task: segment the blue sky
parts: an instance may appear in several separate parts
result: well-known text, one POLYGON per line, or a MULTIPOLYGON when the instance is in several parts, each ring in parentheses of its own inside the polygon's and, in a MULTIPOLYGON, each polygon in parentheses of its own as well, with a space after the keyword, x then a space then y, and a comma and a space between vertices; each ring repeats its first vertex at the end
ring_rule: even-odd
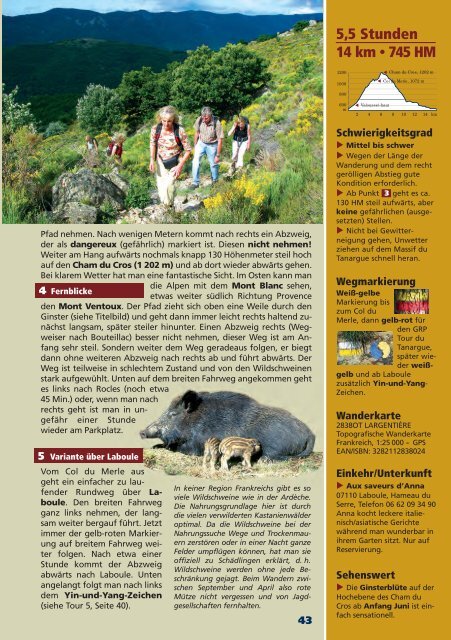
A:
POLYGON ((252 15, 279 14, 290 14, 322 11, 322 0, 275 0, 230 0, 226 3, 222 0, 193 0, 189 1, 183 0, 3 0, 2 7, 2 13, 9 16, 43 12, 53 8, 73 8, 90 10, 104 13, 113 11, 122 10, 132 11, 137 10, 146 10, 151 12, 193 10, 203 10, 218 13, 240 13, 252 15))

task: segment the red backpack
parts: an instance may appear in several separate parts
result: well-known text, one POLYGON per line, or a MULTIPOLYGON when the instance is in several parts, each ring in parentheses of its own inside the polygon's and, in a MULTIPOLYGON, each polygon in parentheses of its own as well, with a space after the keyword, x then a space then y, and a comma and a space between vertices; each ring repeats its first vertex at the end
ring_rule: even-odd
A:
POLYGON ((120 158, 122 155, 122 145, 117 143, 113 141, 111 141, 108 145, 108 146, 106 150, 106 154, 107 156, 111 156, 113 151, 113 149, 116 145, 116 150, 114 155, 118 156, 120 158))

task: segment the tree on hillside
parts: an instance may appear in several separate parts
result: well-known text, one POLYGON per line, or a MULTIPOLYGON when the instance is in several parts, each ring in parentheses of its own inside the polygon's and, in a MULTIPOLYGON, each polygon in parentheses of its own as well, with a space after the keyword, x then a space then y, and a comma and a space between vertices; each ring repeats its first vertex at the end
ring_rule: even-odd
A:
POLYGON ((121 120, 121 101, 116 91, 100 85, 90 84, 87 88, 86 93, 78 100, 76 109, 77 117, 82 128, 92 135, 95 135, 102 131, 111 132, 121 120))
POLYGON ((21 127, 27 127, 34 132, 36 123, 35 122, 34 117, 30 109, 30 104, 21 103, 17 102, 18 87, 15 87, 9 94, 5 92, 5 85, 2 83, 2 112, 3 138, 7 138, 21 127))
POLYGON ((161 94, 164 98, 159 106, 163 106, 167 105, 171 103, 172 93, 172 89, 175 79, 175 75, 176 71, 181 64, 180 62, 174 61, 167 65, 165 69, 158 74, 158 78, 159 88, 161 94))
POLYGON ((144 67, 140 70, 134 70, 123 74, 121 82, 118 87, 117 91, 122 104, 122 110, 126 117, 128 130, 132 131, 136 130, 144 121, 150 119, 155 111, 160 107, 167 104, 169 100, 169 88, 163 83, 162 74, 154 73, 150 67, 144 67))
POLYGON ((270 78, 267 69, 268 63, 242 44, 233 45, 229 44, 218 51, 213 51, 204 45, 194 51, 188 52, 188 58, 174 70, 171 99, 181 110, 194 112, 199 110, 205 104, 210 105, 218 116, 230 116, 251 103, 256 91, 270 78))
POLYGON ((214 54, 214 64, 216 72, 212 85, 216 95, 216 108, 221 115, 231 116, 250 104, 256 93, 270 78, 268 71, 268 63, 257 54, 244 45, 235 45, 229 44, 214 54))
POLYGON ((171 89, 171 102, 174 102, 182 111, 194 112, 199 110, 199 105, 207 104, 212 104, 213 95, 211 91, 211 81, 213 70, 213 66, 212 62, 213 52, 208 46, 204 45, 193 51, 189 51, 187 58, 174 72, 173 77, 173 83, 171 89))

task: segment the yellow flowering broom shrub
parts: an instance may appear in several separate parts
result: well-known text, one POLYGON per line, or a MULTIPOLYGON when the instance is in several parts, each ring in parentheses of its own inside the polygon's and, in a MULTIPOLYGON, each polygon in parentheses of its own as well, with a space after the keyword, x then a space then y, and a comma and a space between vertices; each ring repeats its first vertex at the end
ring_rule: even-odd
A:
POLYGON ((322 122, 323 118, 323 99, 317 96, 308 96, 303 103, 300 111, 298 115, 295 128, 291 131, 289 135, 294 136, 304 135, 308 134, 314 125, 322 122))
POLYGON ((265 173, 257 173, 251 178, 244 175, 236 179, 228 186, 223 190, 204 200, 205 213, 203 222, 216 223, 226 223, 230 224, 239 223, 256 223, 260 221, 266 199, 267 185, 272 181, 272 175, 265 173))

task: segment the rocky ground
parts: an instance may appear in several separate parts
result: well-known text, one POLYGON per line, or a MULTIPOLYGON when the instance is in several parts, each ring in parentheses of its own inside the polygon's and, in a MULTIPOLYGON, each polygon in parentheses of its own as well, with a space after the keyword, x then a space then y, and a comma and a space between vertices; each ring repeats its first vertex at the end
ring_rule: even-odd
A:
POLYGON ((198 212, 203 206, 203 201, 207 196, 204 189, 211 185, 211 180, 205 177, 201 177, 200 188, 193 190, 191 188, 192 179, 190 178, 183 180, 177 182, 177 194, 174 201, 174 207, 170 208, 159 203, 158 192, 154 191, 150 193, 150 205, 142 209, 136 208, 120 211, 116 222, 118 224, 141 224, 172 223, 179 222, 183 219, 187 222, 197 223, 198 219, 198 212))
MULTIPOLYGON (((55 222, 77 224, 96 223, 106 207, 115 218, 117 224, 138 224, 177 223, 181 222, 194 223, 198 221, 199 210, 204 206, 203 201, 210 195, 211 179, 207 175, 201 176, 199 188, 193 190, 191 177, 177 181, 177 190, 173 208, 160 204, 157 191, 149 192, 149 205, 144 208, 127 209, 125 205, 127 191, 129 186, 116 167, 112 172, 103 174, 96 173, 89 168, 84 168, 75 173, 68 172, 61 175, 52 190, 53 207, 52 214, 55 222)), ((220 176, 220 180, 231 179, 234 172, 230 164, 228 171, 220 176)))

